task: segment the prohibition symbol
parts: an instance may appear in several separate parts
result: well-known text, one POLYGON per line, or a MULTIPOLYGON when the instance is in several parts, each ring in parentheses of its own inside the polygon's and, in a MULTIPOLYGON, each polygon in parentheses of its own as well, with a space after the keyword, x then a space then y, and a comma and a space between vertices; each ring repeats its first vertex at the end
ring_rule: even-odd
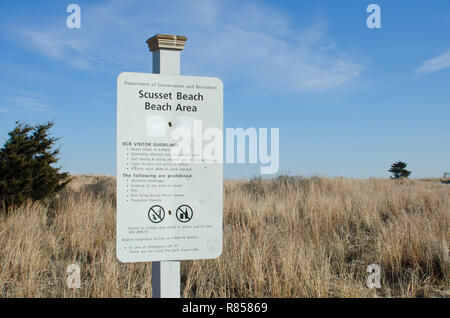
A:
POLYGON ((193 211, 191 207, 187 205, 182 205, 178 207, 176 211, 176 216, 179 221, 184 223, 188 222, 192 219, 193 215, 193 211))
POLYGON ((155 223, 159 223, 163 220, 165 216, 165 212, 163 208, 159 205, 155 205, 151 207, 148 212, 148 216, 151 222, 155 223))

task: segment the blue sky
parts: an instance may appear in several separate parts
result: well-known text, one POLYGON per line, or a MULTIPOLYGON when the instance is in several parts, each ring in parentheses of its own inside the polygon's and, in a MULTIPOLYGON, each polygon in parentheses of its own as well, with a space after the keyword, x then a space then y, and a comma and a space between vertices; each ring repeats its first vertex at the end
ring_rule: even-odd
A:
MULTIPOLYGON (((389 177, 388 168, 396 160, 406 161, 413 177, 437 177, 450 170, 450 4, 449 0, 419 1, 392 0, 302 1, 53 1, 17 1, 5 0, 0 2, 0 142, 4 142, 16 120, 32 124, 55 119, 52 135, 60 137, 61 161, 64 170, 73 173, 115 174, 116 77, 122 72, 151 72, 152 59, 145 40, 156 33, 184 34, 189 39, 181 56, 181 74, 220 77, 224 84, 224 127, 280 128, 280 173, 352 177, 356 178, 389 177), (376 2, 381 8, 381 29, 370 29, 366 26, 367 6, 376 2), (68 29, 66 8, 71 2, 81 6, 81 29, 68 29)), ((225 164, 224 178, 252 177, 259 174, 259 165, 225 164)))

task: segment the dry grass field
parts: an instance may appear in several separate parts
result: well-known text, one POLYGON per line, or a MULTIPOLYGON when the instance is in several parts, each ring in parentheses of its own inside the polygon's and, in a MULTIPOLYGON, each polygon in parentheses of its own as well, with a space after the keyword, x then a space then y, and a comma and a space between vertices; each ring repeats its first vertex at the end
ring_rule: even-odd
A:
MULTIPOLYGON (((280 177, 272 180, 226 181, 224 189, 224 243, 222 256, 215 260, 183 261, 181 267, 182 297, 450 297, 450 262, 449 258, 450 218, 450 185, 426 180, 405 180, 401 181, 372 179, 366 180, 280 177), (381 289, 367 289, 367 266, 374 263, 381 267, 381 289)), ((48 203, 29 203, 0 218, 0 297, 151 297, 151 263, 121 264, 115 256, 115 179, 107 176, 76 176, 70 186, 48 203), (73 290, 66 287, 67 265, 77 263, 81 269, 81 289, 73 290)))

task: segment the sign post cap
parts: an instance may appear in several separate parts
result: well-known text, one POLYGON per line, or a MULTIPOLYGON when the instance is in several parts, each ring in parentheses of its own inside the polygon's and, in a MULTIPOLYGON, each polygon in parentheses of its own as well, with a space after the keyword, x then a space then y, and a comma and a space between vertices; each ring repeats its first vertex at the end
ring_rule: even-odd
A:
POLYGON ((187 40, 186 36, 177 35, 161 34, 157 34, 146 41, 147 45, 148 43, 149 50, 153 52, 154 51, 161 49, 179 50, 180 51, 184 49, 184 46, 187 40))

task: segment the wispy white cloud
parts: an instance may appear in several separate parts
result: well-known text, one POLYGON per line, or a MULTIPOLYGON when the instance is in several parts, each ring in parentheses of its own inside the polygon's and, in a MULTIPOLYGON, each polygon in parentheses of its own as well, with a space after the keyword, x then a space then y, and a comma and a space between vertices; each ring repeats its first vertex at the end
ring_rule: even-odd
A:
POLYGON ((416 68, 414 72, 416 76, 428 75, 434 72, 448 68, 450 68, 450 49, 440 55, 433 58, 427 60, 422 63, 420 67, 416 68))
POLYGON ((50 106, 45 102, 46 97, 39 93, 25 91, 15 90, 10 90, 6 91, 2 90, 0 98, 0 112, 7 113, 16 112, 14 111, 22 110, 38 112, 46 112, 50 111, 50 106))
POLYGON ((312 25, 300 26, 294 22, 292 13, 281 11, 271 6, 256 2, 245 2, 208 0, 194 1, 157 1, 131 0, 126 2, 116 0, 94 5, 81 5, 83 20, 81 29, 67 29, 65 25, 53 24, 30 28, 13 28, 27 45, 47 57, 63 61, 78 70, 99 70, 117 73, 124 71, 150 71, 151 57, 145 45, 146 38, 157 33, 169 33, 187 35, 188 41, 183 55, 182 70, 183 74, 200 75, 213 75, 230 79, 245 80, 248 86, 254 85, 268 89, 296 92, 321 91, 338 87, 351 83, 361 75, 365 68, 363 64, 351 56, 327 35, 327 24, 325 19, 318 18, 312 25))

